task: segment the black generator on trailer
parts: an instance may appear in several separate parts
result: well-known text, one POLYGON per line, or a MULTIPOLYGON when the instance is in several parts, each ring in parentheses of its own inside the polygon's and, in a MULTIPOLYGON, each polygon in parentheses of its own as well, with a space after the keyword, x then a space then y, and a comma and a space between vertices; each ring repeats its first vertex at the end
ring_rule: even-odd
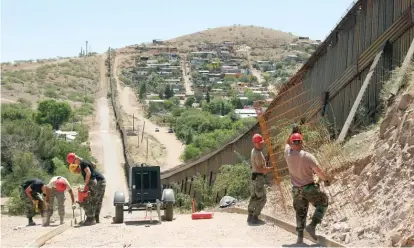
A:
POLYGON ((172 221, 173 217, 173 205, 175 202, 175 197, 172 189, 162 189, 161 185, 160 166, 149 166, 142 162, 139 166, 131 167, 129 173, 129 201, 125 202, 125 196, 124 192, 116 191, 114 195, 115 216, 114 223, 123 223, 124 215, 124 211, 128 211, 130 214, 133 211, 149 211, 152 218, 152 210, 156 210, 158 215, 159 223, 162 221, 161 214, 161 210, 164 210, 165 221, 172 221))

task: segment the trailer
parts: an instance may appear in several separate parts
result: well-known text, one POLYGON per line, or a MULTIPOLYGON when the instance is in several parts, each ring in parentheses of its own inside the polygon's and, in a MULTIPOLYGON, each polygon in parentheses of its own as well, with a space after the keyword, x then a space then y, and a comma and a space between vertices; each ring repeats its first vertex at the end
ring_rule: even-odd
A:
POLYGON ((173 206, 175 202, 175 197, 173 189, 162 189, 161 185, 160 166, 151 166, 141 163, 142 164, 130 168, 129 175, 129 199, 127 203, 126 201, 124 192, 116 191, 114 195, 115 216, 114 221, 116 223, 124 223, 124 212, 132 213, 132 211, 143 211, 150 212, 152 221, 152 211, 156 210, 160 224, 162 221, 161 210, 164 210, 164 216, 166 221, 173 221, 173 206))

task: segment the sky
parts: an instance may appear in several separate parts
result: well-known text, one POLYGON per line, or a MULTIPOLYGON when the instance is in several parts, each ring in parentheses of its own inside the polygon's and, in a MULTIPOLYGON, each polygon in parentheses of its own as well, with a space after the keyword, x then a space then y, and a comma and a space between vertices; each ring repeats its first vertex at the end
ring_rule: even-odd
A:
POLYGON ((345 13, 348 7, 352 4, 353 0, 259 0, 252 1, 244 0, 150 0, 145 1, 139 0, 1 0, 1 62, 28 59, 50 58, 60 56, 77 56, 81 48, 88 40, 91 51, 101 53, 110 48, 119 48, 129 45, 152 41, 152 39, 168 39, 220 26, 230 26, 235 24, 246 25, 252 25, 275 29, 299 35, 322 40, 326 37, 345 13))

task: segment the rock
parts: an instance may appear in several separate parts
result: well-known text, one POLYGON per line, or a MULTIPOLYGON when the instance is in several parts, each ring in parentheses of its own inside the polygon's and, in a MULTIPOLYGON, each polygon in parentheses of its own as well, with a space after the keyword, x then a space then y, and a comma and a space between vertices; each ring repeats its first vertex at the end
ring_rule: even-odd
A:
POLYGON ((351 230, 351 228, 349 227, 344 227, 343 232, 350 232, 351 230))
POLYGON ((391 240, 392 246, 395 246, 401 239, 401 235, 399 234, 395 234, 391 236, 391 240))
POLYGON ((346 217, 343 217, 340 221, 340 222, 344 222, 348 220, 348 217, 344 216, 346 217))
POLYGON ((414 95, 409 93, 405 93, 404 96, 403 94, 398 105, 398 109, 403 110, 401 111, 405 111, 414 99, 414 95))
POLYGON ((339 223, 337 223, 333 225, 332 232, 340 232, 343 228, 341 224, 339 223))
POLYGON ((350 243, 351 239, 351 235, 348 233, 348 235, 347 233, 344 241, 346 245, 347 244, 350 243))
POLYGON ((360 236, 364 234, 364 229, 362 227, 358 227, 358 229, 357 227, 355 231, 358 237, 359 236, 360 236))
POLYGON ((340 234, 338 237, 339 240, 343 242, 344 241, 345 241, 347 234, 340 234))

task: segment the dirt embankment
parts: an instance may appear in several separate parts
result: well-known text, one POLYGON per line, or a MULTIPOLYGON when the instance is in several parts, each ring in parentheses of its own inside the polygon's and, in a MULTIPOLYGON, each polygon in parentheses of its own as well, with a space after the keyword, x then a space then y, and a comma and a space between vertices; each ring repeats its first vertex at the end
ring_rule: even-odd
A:
MULTIPOLYGON (((347 161, 343 167, 343 171, 336 174, 336 179, 331 186, 322 189, 329 195, 330 205, 323 221, 317 231, 326 236, 349 246, 414 246, 414 76, 412 76, 410 83, 388 109, 382 122, 370 130, 354 136, 343 146, 343 154, 347 161)), ((280 199, 274 188, 268 188, 268 200, 263 212, 280 218, 295 225, 295 217, 293 209, 289 209, 287 214, 281 214, 280 210, 274 207, 280 205, 280 199)), ((310 207, 308 215, 308 223, 310 222, 314 207, 310 207)), ((239 207, 247 208, 247 202, 240 202, 239 207)))

